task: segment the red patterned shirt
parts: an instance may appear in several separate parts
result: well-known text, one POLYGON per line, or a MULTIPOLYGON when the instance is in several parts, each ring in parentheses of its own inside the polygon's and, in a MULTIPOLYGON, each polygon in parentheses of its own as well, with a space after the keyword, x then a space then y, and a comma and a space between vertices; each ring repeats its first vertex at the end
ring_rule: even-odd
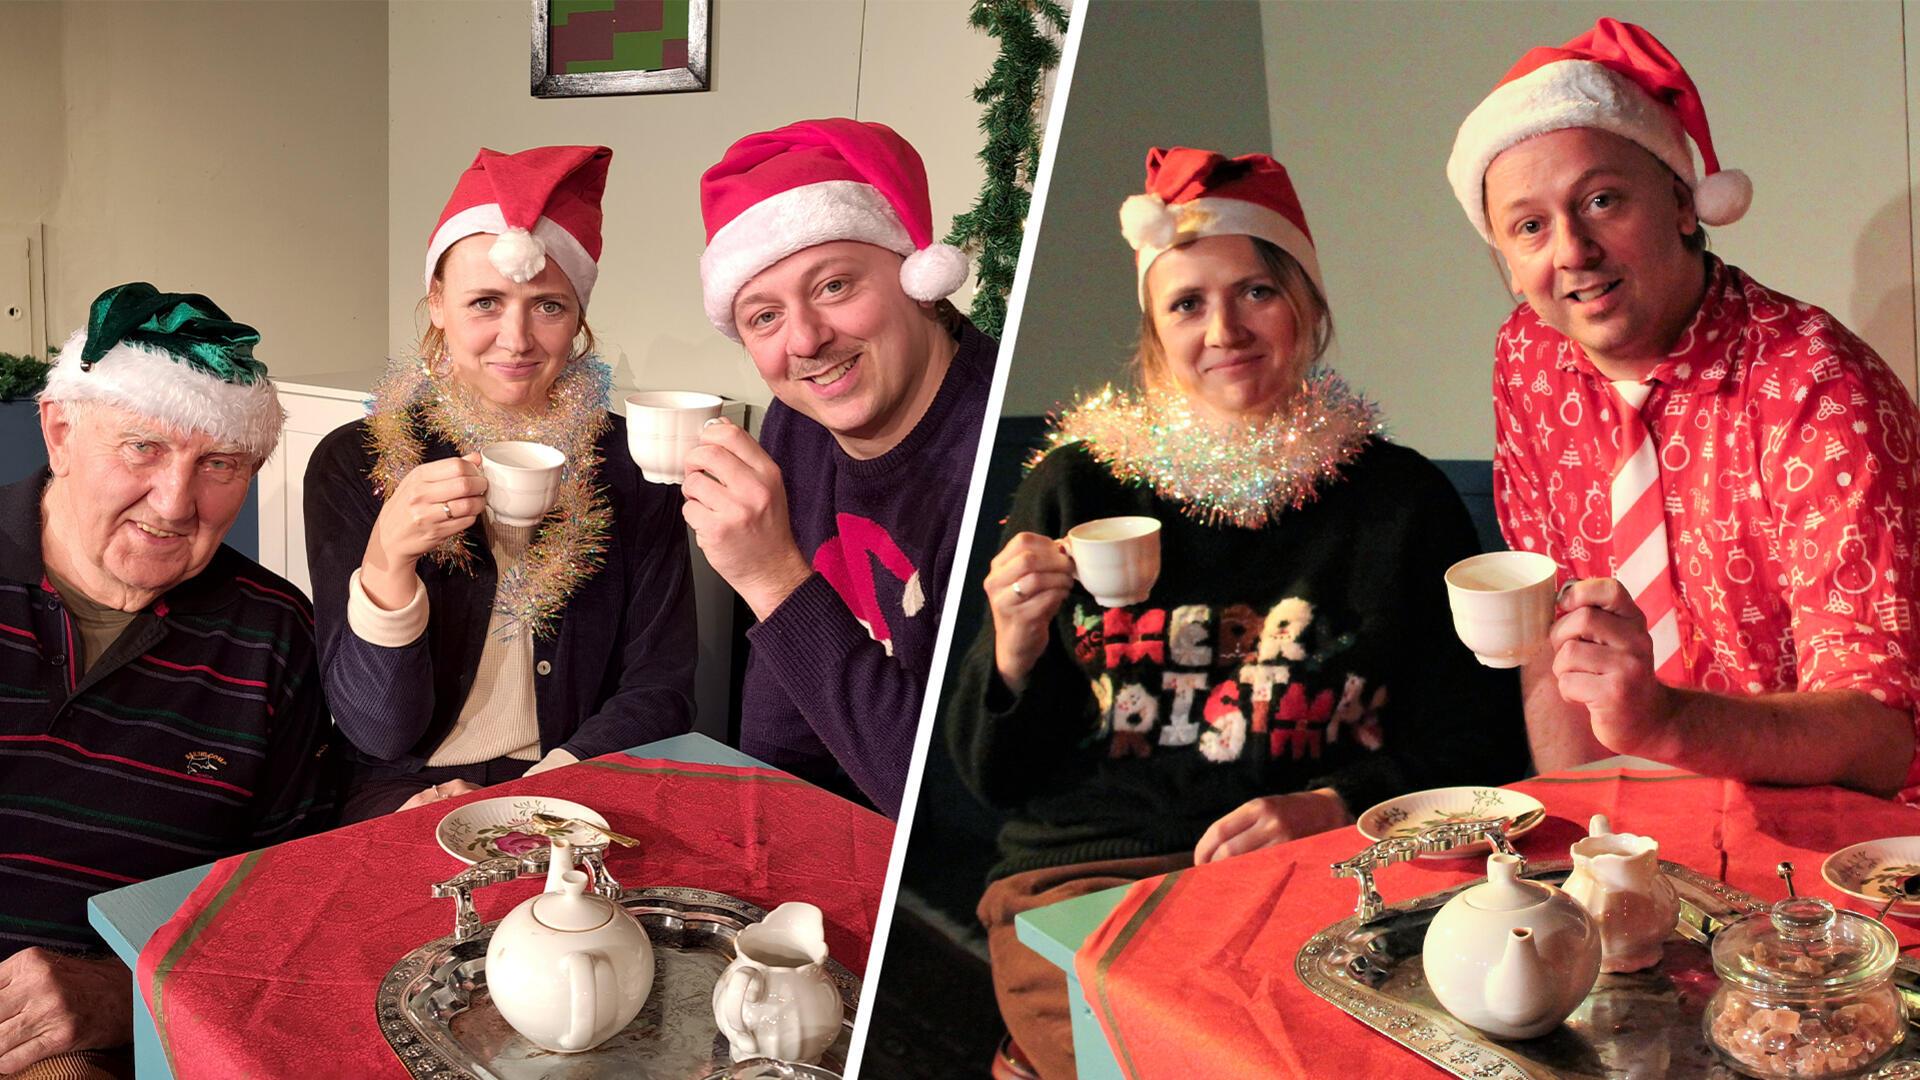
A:
MULTIPOLYGON (((1800 689, 1853 689, 1907 711, 1920 702, 1913 604, 1919 579, 1920 415, 1902 384, 1876 353, 1825 311, 1768 289, 1709 255, 1709 282, 1700 308, 1673 350, 1647 379, 1655 385, 1642 408, 1658 450, 1684 663, 1692 686, 1719 693, 1749 694, 1800 689)), ((1615 572, 1609 485, 1619 454, 1619 418, 1609 382, 1579 346, 1520 305, 1500 329, 1492 390, 1496 416, 1495 497, 1500 524, 1509 547, 1547 553, 1569 578, 1609 577, 1615 572)))

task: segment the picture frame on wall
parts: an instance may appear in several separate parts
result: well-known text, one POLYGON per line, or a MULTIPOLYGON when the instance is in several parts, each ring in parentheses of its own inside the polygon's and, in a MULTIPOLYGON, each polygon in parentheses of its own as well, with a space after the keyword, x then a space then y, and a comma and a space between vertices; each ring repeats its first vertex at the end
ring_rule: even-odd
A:
POLYGON ((703 91, 709 88, 709 0, 532 0, 531 94, 542 98, 703 91))

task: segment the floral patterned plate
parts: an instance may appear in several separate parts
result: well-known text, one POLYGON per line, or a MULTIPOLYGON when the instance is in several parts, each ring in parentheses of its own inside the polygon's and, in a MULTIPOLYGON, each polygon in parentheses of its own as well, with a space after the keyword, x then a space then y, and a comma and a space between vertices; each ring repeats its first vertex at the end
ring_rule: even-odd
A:
MULTIPOLYGON (((1920 872, 1920 836, 1906 836, 1872 840, 1841 849, 1827 858, 1822 865, 1822 877, 1829 886, 1867 905, 1867 911, 1877 912, 1905 879, 1920 872)), ((1890 912, 1893 916, 1920 920, 1920 903, 1901 902, 1894 905, 1890 912)))
POLYGON ((469 864, 501 856, 518 856, 531 849, 541 847, 554 838, 563 838, 577 846, 602 845, 606 841, 593 830, 577 824, 564 832, 544 833, 527 827, 531 813, 539 812, 590 822, 605 827, 608 823, 602 815, 580 804, 568 800, 539 796, 506 796, 479 800, 450 811, 437 825, 436 837, 441 847, 456 858, 469 864))
MULTIPOLYGON (((1355 824, 1367 840, 1375 842, 1392 837, 1412 835, 1439 824, 1499 817, 1515 819, 1531 811, 1543 811, 1509 834, 1509 839, 1524 834, 1543 820, 1544 807, 1538 800, 1528 795, 1505 788, 1464 786, 1415 792, 1379 803, 1361 814, 1355 824)), ((1458 858, 1491 849, 1486 842, 1478 842, 1439 853, 1422 855, 1421 858, 1458 858)))

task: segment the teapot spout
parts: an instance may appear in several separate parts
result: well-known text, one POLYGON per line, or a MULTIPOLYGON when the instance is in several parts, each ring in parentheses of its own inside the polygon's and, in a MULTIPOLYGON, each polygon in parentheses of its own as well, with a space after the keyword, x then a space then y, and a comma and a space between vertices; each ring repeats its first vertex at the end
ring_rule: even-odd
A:
POLYGON ((1527 1028, 1539 1023, 1557 1011, 1559 995, 1539 953, 1536 939, 1530 927, 1517 927, 1511 931, 1502 958, 1489 970, 1484 998, 1488 1011, 1501 1022, 1514 1028, 1527 1028))

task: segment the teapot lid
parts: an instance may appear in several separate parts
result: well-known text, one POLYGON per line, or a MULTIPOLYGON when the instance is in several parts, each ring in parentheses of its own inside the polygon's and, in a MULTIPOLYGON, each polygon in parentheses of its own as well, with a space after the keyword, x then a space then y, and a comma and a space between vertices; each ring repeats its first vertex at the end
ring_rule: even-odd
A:
POLYGON ((560 876, 560 892, 549 892, 535 897, 531 909, 532 918, 543 927, 562 932, 583 932, 598 929, 612 920, 614 906, 603 897, 586 893, 587 875, 579 870, 570 870, 560 876))
POLYGON ((1463 902, 1473 908, 1486 911, 1510 911, 1533 907, 1550 899, 1554 892, 1551 886, 1518 877, 1525 861, 1517 856, 1496 852, 1488 858, 1488 881, 1467 890, 1462 895, 1463 902))
POLYGON ((1880 922, 1856 913, 1836 910, 1830 902, 1812 896, 1783 899, 1766 911, 1746 916, 1716 935, 1712 948, 1713 964, 1719 976, 1755 991, 1824 992, 1849 988, 1885 975, 1899 955, 1896 937, 1880 922))

